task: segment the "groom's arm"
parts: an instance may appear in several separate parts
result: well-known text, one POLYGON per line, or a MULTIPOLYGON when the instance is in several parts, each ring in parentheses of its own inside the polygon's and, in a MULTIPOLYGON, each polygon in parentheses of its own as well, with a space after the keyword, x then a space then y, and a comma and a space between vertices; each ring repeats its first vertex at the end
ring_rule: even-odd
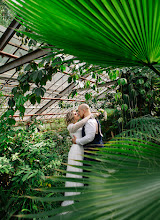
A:
POLYGON ((96 132, 96 124, 94 120, 88 120, 85 126, 85 134, 87 134, 83 137, 78 139, 76 139, 76 143, 82 145, 86 145, 88 143, 92 142, 94 140, 96 132))

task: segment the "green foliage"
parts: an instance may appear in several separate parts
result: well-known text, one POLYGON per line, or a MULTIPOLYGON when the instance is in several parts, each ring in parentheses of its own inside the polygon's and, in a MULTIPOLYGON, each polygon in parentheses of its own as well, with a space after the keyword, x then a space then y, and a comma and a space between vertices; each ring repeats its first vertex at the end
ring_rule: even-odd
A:
POLYGON ((119 79, 118 80, 118 85, 123 85, 127 84, 127 80, 125 78, 121 78, 119 79))
POLYGON ((91 99, 92 95, 92 93, 86 93, 85 96, 86 101, 87 100, 91 99))
POLYGON ((160 88, 158 84, 159 80, 159 79, 156 74, 155 74, 150 70, 146 68, 136 70, 138 69, 136 69, 132 71, 129 71, 124 74, 125 73, 121 74, 127 79, 128 83, 128 84, 121 87, 122 96, 124 101, 124 104, 127 104, 130 109, 128 109, 128 114, 130 110, 131 117, 137 117, 148 114, 157 115, 159 115, 159 111, 157 111, 157 107, 159 107, 159 103, 157 99, 159 97, 160 93, 160 88), (139 111, 134 113, 134 109, 137 107, 139 111))
MULTIPOLYGON (((56 183, 51 180, 46 178, 45 176, 62 175, 54 169, 65 168, 62 162, 67 162, 67 156, 71 141, 68 137, 68 131, 66 130, 60 131, 56 130, 56 132, 48 131, 43 133, 39 132, 36 132, 36 128, 33 124, 28 131, 22 129, 14 130, 12 127, 1 121, 0 126, 0 172, 0 185, 1 189, 0 194, 0 213, 1 219, 5 220, 10 219, 12 215, 19 213, 35 213, 39 210, 49 210, 55 207, 59 204, 58 202, 54 203, 49 203, 33 201, 28 198, 27 195, 32 196, 50 196, 40 191, 36 191, 33 189, 44 187, 48 188, 53 187, 56 185, 63 186, 63 182, 57 181, 56 183)), ((52 193, 52 196, 60 196, 55 193, 52 193)))
POLYGON ((111 70, 108 75, 110 76, 108 77, 112 80, 116 80, 116 79, 119 75, 119 71, 117 70, 111 70))
MULTIPOLYGON (((42 212, 35 215, 31 214, 25 216, 20 214, 19 217, 30 218, 42 218, 48 216, 53 219, 78 219, 80 220, 91 219, 145 219, 149 220, 154 216, 155 219, 159 219, 160 215, 159 208, 159 178, 160 144, 160 133, 157 139, 157 143, 149 142, 142 139, 128 137, 126 138, 122 137, 116 138, 105 144, 105 147, 92 152, 92 156, 86 156, 95 160, 91 161, 83 160, 83 168, 87 171, 82 175, 89 178, 78 179, 71 178, 70 181, 76 181, 89 184, 87 186, 74 188, 75 187, 68 187, 67 189, 63 187, 58 187, 47 190, 43 189, 44 191, 49 193, 58 192, 63 192, 67 190, 69 192, 81 192, 81 194, 79 195, 67 197, 62 197, 54 198, 56 197, 44 198, 39 197, 31 199, 37 199, 37 201, 62 201, 70 199, 77 201, 72 205, 64 207, 59 207, 48 212, 42 212)), ((139 119, 130 122, 130 125, 136 132, 140 125, 144 123, 147 128, 148 125, 148 131, 151 127, 151 123, 155 126, 159 126, 159 119, 148 117, 144 119, 139 119)), ((53 180, 69 181, 69 178, 64 178, 60 177, 53 178, 53 180)), ((150 137, 151 133, 146 133, 146 136, 150 137)))
MULTIPOLYGON (((43 40, 51 45, 56 45, 61 48, 65 49, 63 52, 77 55, 80 60, 88 61, 88 63, 80 63, 78 69, 76 64, 69 60, 64 61, 64 56, 56 57, 56 55, 62 53, 62 50, 58 50, 54 47, 52 48, 53 52, 44 60, 37 65, 34 62, 25 68, 26 73, 23 77, 27 79, 24 80, 20 79, 22 92, 23 94, 29 90, 29 83, 35 83, 37 87, 28 98, 32 104, 40 103, 41 99, 45 92, 43 88, 46 84, 47 80, 51 80, 52 74, 58 70, 64 71, 67 65, 73 64, 72 74, 68 79, 69 83, 77 83, 77 79, 86 74, 91 74, 94 79, 96 79, 96 84, 91 88, 98 92, 96 85, 101 81, 99 74, 104 71, 109 63, 112 67, 108 68, 108 74, 111 80, 115 80, 121 75, 121 71, 118 69, 113 69, 113 66, 119 66, 148 65, 152 69, 152 65, 157 63, 159 58, 153 56, 152 51, 153 48, 156 44, 152 45, 152 49, 147 47, 148 43, 141 45, 141 43, 147 40, 142 38, 146 35, 141 35, 140 29, 131 26, 136 22, 136 27, 138 27, 140 20, 142 23, 142 29, 146 30, 146 27, 149 28, 142 19, 143 16, 147 18, 150 17, 150 24, 154 24, 155 20, 151 11, 147 10, 148 16, 144 11, 142 7, 144 3, 141 4, 135 3, 135 7, 138 7, 137 13, 138 19, 133 11, 133 7, 129 7, 129 11, 127 10, 128 5, 133 6, 131 2, 127 3, 125 0, 121 9, 119 2, 113 4, 106 2, 105 3, 111 10, 106 10, 102 21, 98 15, 103 11, 99 4, 89 3, 85 4, 86 12, 81 4, 59 2, 57 5, 54 1, 52 3, 55 8, 55 12, 51 11, 50 7, 46 2, 38 3, 41 9, 41 13, 39 15, 31 12, 33 7, 38 7, 36 2, 28 0, 27 7, 21 7, 27 3, 25 2, 15 8, 15 2, 13 2, 13 7, 24 22, 26 22, 26 26, 32 30, 26 29, 26 34, 30 37, 43 40), (133 19, 133 23, 127 23, 131 30, 137 30, 132 33, 123 25, 126 21, 123 20, 122 12, 122 8, 126 11, 126 17, 133 13, 133 17, 127 20, 133 19), (46 23, 42 15, 46 13, 51 16, 57 25, 55 28, 51 28, 53 24, 46 23), (65 42, 67 41, 70 30, 72 34, 72 43, 65 43, 61 38, 64 34, 64 30, 67 30, 67 36, 65 36, 65 42), (105 29, 107 32, 99 35, 99 31, 105 23, 107 25, 105 29), (82 20, 88 19, 87 10, 90 15, 90 19, 87 28, 85 23, 83 23, 82 20), (75 27, 77 21, 78 22, 79 29, 75 28, 74 36, 70 27, 75 27), (69 10, 74 9, 70 15, 63 9, 68 6, 69 10), (122 37, 122 33, 127 36, 129 44, 128 45, 126 39, 122 37), (90 65, 89 63, 96 64, 101 64, 102 67, 90 65), (82 27, 89 31, 89 32, 80 31, 82 27), (105 17, 111 23, 108 27, 105 17), (97 18, 99 22, 97 28, 92 28, 97 25, 97 18), (46 25, 41 26, 41 19, 46 25), (103 41, 103 48, 98 44, 103 41), (91 25, 91 20, 94 20, 94 26, 91 25), (115 30, 117 37, 112 36, 115 30), (63 28, 56 31, 57 26, 63 28), (89 47, 86 53, 86 48, 88 42, 89 47), (76 10, 76 17, 72 14, 76 10), (113 31, 113 24, 117 28, 113 31), (32 76, 28 79, 26 78, 30 74, 32 76), (113 21, 110 20, 110 12, 113 21), (111 13, 112 10, 117 12, 115 13, 111 13), (57 20, 57 13, 60 15, 57 20), (117 23, 122 25, 117 27, 117 23), (53 32, 56 37, 53 38, 53 32), (145 50, 141 51, 144 46, 145 50), (45 7, 41 7, 44 3, 45 7), (77 9, 81 7, 81 11, 77 9), (47 31, 43 29, 47 27, 47 31), (82 32, 85 36, 81 36, 82 32), (91 39, 95 39, 92 43, 91 39), (93 46, 95 48, 92 52, 93 46), (66 5, 62 7, 64 3, 66 5), (107 33, 110 33, 109 37, 107 33), (99 38, 99 41, 95 43, 99 38), (80 46, 80 49, 76 49, 80 46), (37 34, 32 34, 34 32, 37 34)), ((134 86, 128 80, 126 76, 118 80, 118 84, 121 86, 128 87, 129 91, 126 93, 119 91, 119 96, 115 95, 116 102, 120 101, 121 112, 119 112, 119 118, 123 118, 124 125, 130 117, 137 117, 146 114, 151 114, 153 103, 149 103, 152 92, 146 92, 146 88, 149 88, 149 84, 144 78, 139 70, 136 70, 139 78, 134 86), (141 108, 141 106, 136 107, 136 101, 140 106, 144 100, 137 101, 137 93, 148 103, 142 106, 145 110, 141 108), (127 103, 129 98, 133 101, 133 105, 127 103), (120 92, 123 96, 124 101, 119 98, 120 92)), ((92 94, 85 93, 86 102, 92 101, 92 103, 97 103, 96 97, 92 97, 92 94)), ((145 6, 149 8, 153 8, 156 7, 151 0, 148 0, 145 6)), ((15 110, 19 109, 23 117, 25 108, 21 107, 16 107, 15 110)), ((90 88, 90 83, 88 80, 83 87, 90 88)), ((77 95, 77 91, 73 90, 70 97, 77 95)), ((158 104, 153 108, 158 112, 159 110, 159 105, 158 104)), ((60 106, 65 107, 65 104, 60 104, 60 106)), ((28 44, 33 43, 31 39, 28 44)), ((13 0, 8 0, 11 4, 13 0)), ((19 33, 23 36, 25 33, 19 33)), ((159 40, 157 39, 157 46, 159 40)), ((51 21, 50 18, 47 22, 51 21)), ((159 101, 157 96, 157 102, 159 101)))
POLYGON ((6 156, 2 156, 4 157, 0 157, 0 165, 1 173, 3 174, 4 173, 8 174, 8 173, 13 171, 13 169, 10 163, 9 159, 6 158, 6 156))
POLYGON ((127 131, 123 131, 120 135, 120 136, 127 137, 131 137, 139 139, 143 139, 147 141, 157 142, 156 143, 160 140, 160 118, 158 117, 153 117, 149 115, 133 119, 126 125, 127 131))
MULTIPOLYGON (((160 23, 157 23, 157 14, 160 8, 159 2, 150 0, 144 1, 134 1, 130 0, 118 1, 105 1, 101 2, 95 1, 53 1, 48 3, 48 1, 30 1, 32 0, 20 1, 7 0, 14 5, 13 6, 21 20, 37 34, 32 34, 28 33, 28 36, 33 36, 59 48, 64 48, 64 52, 76 55, 80 60, 84 60, 90 63, 105 66, 109 65, 116 66, 142 66, 147 65, 160 75, 159 71, 152 66, 160 62, 159 52, 155 53, 159 48, 160 39, 158 34, 160 29, 160 23), (151 29, 155 30, 150 38, 151 29)), ((36 215, 25 216, 28 218, 40 218, 48 216, 52 219, 52 216, 62 212, 71 210, 72 212, 65 215, 65 219, 143 219, 160 218, 158 192, 159 194, 159 159, 160 149, 158 143, 159 139, 156 135, 156 143, 147 142, 142 140, 133 139, 129 140, 129 136, 135 137, 131 131, 127 136, 127 140, 124 138, 107 143, 105 147, 92 157, 98 161, 92 161, 84 162, 84 168, 92 172, 83 174, 90 179, 74 180, 71 181, 81 181, 89 183, 89 187, 83 192, 83 189, 68 189, 71 192, 79 190, 84 193, 74 198, 79 201, 72 206, 56 209, 36 215), (85 166, 87 164, 91 164, 91 167, 85 166)), ((137 72, 132 71, 126 72, 118 82, 120 89, 114 97, 115 101, 113 104, 116 116, 114 123, 116 119, 123 129, 130 119, 150 113, 154 115, 159 114, 159 84, 152 72, 149 73, 138 70, 137 72)), ((129 129, 145 134, 149 140, 150 136, 155 138, 155 134, 159 129, 159 120, 154 122, 152 119, 144 119, 141 125, 139 118, 136 123, 136 128, 129 129)), ((34 82, 39 87, 45 85, 45 76, 35 68, 35 73, 34 77, 30 77, 30 82, 34 82), (38 83, 38 74, 42 81, 38 83)), ((69 198, 37 198, 33 197, 34 200, 43 202, 60 201, 69 198)), ((114 70, 109 73, 111 79, 115 80, 120 72, 114 70)), ((68 190, 64 188, 51 189, 49 193, 62 192, 68 190)), ((73 74, 69 79, 69 83, 76 82, 77 77, 73 74)), ((40 100, 40 95, 38 99, 34 93, 33 99, 33 103, 40 100)), ((23 91, 27 91, 28 86, 27 82, 25 87, 23 84, 23 91)), ((66 178, 59 177, 58 179, 66 182, 66 178)), ((97 84, 102 79, 97 75, 97 84)), ((51 79, 51 72, 48 72, 48 79, 51 79)), ((27 177, 36 175, 33 171, 27 177)), ((61 219, 62 216, 56 216, 55 219, 61 219)), ((86 97, 89 101, 90 97, 87 93, 86 97)), ((89 83, 86 83, 85 87, 89 87, 89 83)), ((60 69, 64 70, 64 64, 60 69)), ((87 73, 82 70, 81 74, 87 73)), ((38 94, 43 95, 39 90, 38 94)), ((92 72, 93 78, 96 77, 92 72)))
MULTIPOLYGON (((102 68, 98 66, 89 65, 88 63, 82 63, 74 58, 65 59, 68 55, 62 54, 62 51, 57 49, 53 47, 51 52, 38 63, 38 64, 33 61, 25 67, 21 67, 18 72, 18 78, 19 85, 12 89, 12 93, 13 97, 10 97, 8 102, 9 108, 6 114, 4 114, 3 118, 6 118, 6 122, 10 121, 9 122, 13 124, 13 119, 8 119, 10 112, 15 113, 18 109, 22 118, 25 112, 25 108, 24 106, 27 101, 30 101, 31 104, 34 105, 41 102, 42 97, 44 96, 46 91, 45 86, 47 81, 51 80, 53 75, 59 71, 64 71, 65 67, 69 68, 72 73, 68 78, 68 83, 73 83, 73 82, 77 85, 81 82, 77 80, 82 76, 91 74, 94 79, 95 77, 95 84, 92 86, 92 89, 98 92, 97 86, 100 82, 103 83, 100 76, 101 74, 107 68, 102 68), (31 92, 30 87, 31 83, 35 85, 31 92)), ((96 95, 94 98, 91 93, 86 93, 85 96, 86 102, 91 100, 92 104, 97 102, 96 95)), ((60 101, 58 105, 62 108, 68 108, 72 107, 72 104, 67 104, 63 101, 60 101)), ((78 94, 76 90, 72 90, 68 98, 71 96, 72 98, 78 94)), ((90 81, 85 81, 84 88, 87 88, 91 87, 90 81)), ((20 37, 26 37, 25 36, 20 37)))
POLYGON ((160 86, 159 84, 160 78, 148 68, 144 67, 145 68, 124 68, 119 71, 121 75, 117 82, 118 89, 117 89, 115 94, 107 94, 106 99, 101 107, 105 109, 106 108, 114 108, 115 110, 116 119, 118 123, 119 133, 125 129, 125 127, 130 120, 136 118, 147 115, 160 116, 160 103, 159 99, 160 93, 160 86), (107 104, 107 101, 110 102, 110 105, 107 104))
MULTIPOLYGON (((19 85, 15 87, 12 89, 12 93, 13 97, 9 98, 8 104, 9 106, 9 111, 13 110, 12 111, 16 112, 18 110, 20 111, 20 115, 23 117, 25 110, 24 104, 28 101, 30 101, 33 105, 40 102, 46 91, 47 90, 43 87, 46 85, 47 81, 52 79, 53 74, 58 72, 60 70, 64 70, 66 65, 70 66, 73 62, 73 58, 66 61, 64 56, 62 53, 62 51, 55 48, 53 48, 51 53, 50 51, 46 57, 43 58, 41 62, 37 64, 34 61, 29 64, 25 67, 21 67, 18 74, 18 78, 19 85), (30 83, 35 84, 35 87, 30 92, 30 83)), ((8 113, 3 116, 8 118, 9 114, 10 113, 8 113)), ((22 36, 20 37, 24 37, 26 36, 22 36)))
POLYGON ((8 108, 8 110, 1 116, 0 120, 2 120, 2 122, 0 122, 4 125, 2 126, 5 126, 5 124, 12 125, 14 125, 16 122, 14 118, 12 117, 14 113, 14 110, 12 108, 8 108))
POLYGON ((107 114, 107 120, 104 120, 104 116, 97 117, 100 119, 101 124, 101 128, 103 136, 103 141, 105 141, 105 142, 113 138, 113 136, 114 136, 120 133, 121 130, 118 122, 119 114, 118 115, 116 109, 108 108, 104 109, 104 110, 107 114))
POLYGON ((10 10, 4 2, 4 0, 1 0, 0 3, 0 25, 1 25, 7 28, 10 24, 12 20, 13 20, 15 16, 13 12, 13 11, 10 10))
MULTIPOLYGON (((76 61, 76 65, 71 70, 73 74, 68 78, 68 82, 70 83, 73 82, 77 84, 75 85, 79 85, 82 88, 88 88, 92 89, 98 93, 98 87, 97 85, 105 83, 102 79, 101 76, 102 72, 104 75, 104 71, 106 71, 106 77, 108 73, 110 69, 111 68, 106 68, 94 65, 90 65, 87 63, 81 63, 80 61, 76 61), (89 74, 94 80, 96 82, 93 84, 91 84, 91 81, 85 79, 89 74), (86 80, 82 82, 81 83, 80 79, 81 77, 86 80)), ((90 101, 91 99, 91 103, 95 103, 96 97, 96 95, 94 95, 86 93, 85 96, 86 102, 90 101)), ((70 95, 72 98, 78 94, 77 92, 78 91, 73 89, 70 94, 70 95)))
MULTIPOLYGON (((146 65, 151 66, 160 62, 159 47, 160 38, 157 37, 160 29, 160 24, 157 22, 158 14, 160 7, 158 0, 154 1, 150 0, 144 1, 134 1, 123 0, 123 4, 119 1, 105 1, 101 2, 95 1, 77 1, 53 1, 49 3, 47 0, 38 2, 29 0, 23 2, 20 0, 7 0, 11 8, 16 12, 19 19, 24 22, 25 26, 31 29, 34 34, 27 33, 35 39, 39 39, 51 45, 56 45, 57 48, 62 48, 66 54, 72 54, 78 57, 79 60, 88 62, 89 63, 104 66, 142 66, 146 65), (153 30, 152 37, 150 36, 151 30, 153 30)), ((159 71, 156 72, 160 75, 159 71)))

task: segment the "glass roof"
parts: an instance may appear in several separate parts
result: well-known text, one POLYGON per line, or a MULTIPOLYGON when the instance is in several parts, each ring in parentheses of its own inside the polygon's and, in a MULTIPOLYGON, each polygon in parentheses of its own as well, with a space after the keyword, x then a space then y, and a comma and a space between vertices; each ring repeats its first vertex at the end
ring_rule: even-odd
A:
MULTIPOLYGON (((23 120, 27 121, 31 119, 31 115, 38 114, 40 115, 36 115, 36 119, 48 119, 56 117, 61 117, 65 115, 69 110, 73 109, 77 109, 77 106, 83 102, 80 101, 85 100, 85 94, 86 92, 90 93, 94 96, 96 93, 96 91, 89 89, 83 89, 81 88, 84 83, 83 79, 79 79, 80 84, 76 85, 72 83, 68 83, 68 79, 69 75, 61 72, 56 72, 58 73, 54 74, 51 81, 48 81, 45 87, 46 91, 43 99, 42 97, 41 103, 33 105, 29 102, 26 102, 25 105, 26 111, 23 120), (64 99, 63 103, 67 104, 70 108, 61 108, 59 104, 60 104, 60 100, 53 100, 51 105, 48 104, 52 98, 59 98, 57 97, 64 99), (77 89, 78 95, 71 99, 74 101, 65 101, 65 99, 68 100, 68 96, 73 89, 77 89)), ((0 67, 5 65, 14 60, 27 54, 29 49, 27 46, 22 46, 22 39, 14 35, 3 49, 0 53, 0 67)), ((10 95, 11 91, 18 83, 17 79, 18 75, 15 68, 1 74, 0 75, 0 86, 2 93, 6 96, 0 97, 0 101, 1 105, 0 114, 2 114, 7 108, 8 99, 9 99, 8 95, 10 95)), ((0 25, 0 39, 6 30, 6 28, 0 25)), ((104 86, 99 88, 99 94, 103 94, 108 88, 104 86)), ((110 81, 108 76, 105 74, 100 77, 106 82, 110 81)), ((93 85, 95 80, 90 76, 86 77, 86 79, 91 81, 91 86, 93 85)), ((19 113, 20 112, 16 112, 16 116, 18 116, 14 118, 18 121, 20 120, 19 113)), ((92 112, 98 111, 92 107, 92 108, 92 112)), ((33 83, 31 87, 32 90, 35 86, 33 83)), ((39 62, 40 60, 36 61, 39 62)))

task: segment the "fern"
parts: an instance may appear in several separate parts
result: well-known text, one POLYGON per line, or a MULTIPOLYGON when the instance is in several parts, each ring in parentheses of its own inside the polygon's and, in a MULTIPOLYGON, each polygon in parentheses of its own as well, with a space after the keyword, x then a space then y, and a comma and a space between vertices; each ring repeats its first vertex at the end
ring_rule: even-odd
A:
POLYGON ((119 135, 118 136, 124 137, 139 138, 147 141, 148 140, 156 141, 156 142, 160 140, 160 118, 158 117, 152 117, 151 115, 148 115, 141 117, 134 119, 133 119, 128 123, 126 127, 127 129, 128 130, 124 131, 119 135))

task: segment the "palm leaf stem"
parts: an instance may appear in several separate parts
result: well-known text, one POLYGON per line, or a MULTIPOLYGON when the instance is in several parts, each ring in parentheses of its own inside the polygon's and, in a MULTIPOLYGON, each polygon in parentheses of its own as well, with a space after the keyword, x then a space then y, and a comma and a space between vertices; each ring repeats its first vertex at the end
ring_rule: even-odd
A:
POLYGON ((144 64, 147 66, 157 74, 160 76, 160 71, 157 69, 151 64, 144 64))

